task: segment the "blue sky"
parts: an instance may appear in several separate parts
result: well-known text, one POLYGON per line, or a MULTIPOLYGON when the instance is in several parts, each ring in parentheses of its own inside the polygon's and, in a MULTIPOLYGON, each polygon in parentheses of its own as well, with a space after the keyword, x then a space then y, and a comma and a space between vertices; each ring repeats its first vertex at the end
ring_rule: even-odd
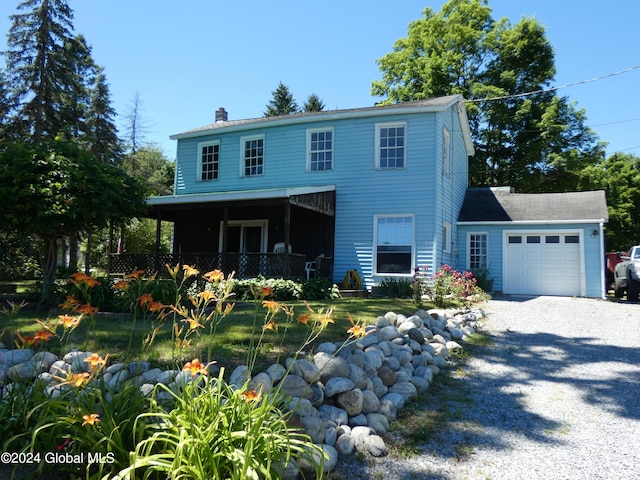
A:
MULTIPOLYGON (((170 135, 212 123, 217 107, 225 107, 231 119, 261 117, 279 81, 289 87, 300 106, 311 92, 319 95, 329 109, 371 106, 377 99, 370 96, 371 82, 382 77, 375 60, 390 52, 395 40, 406 36, 409 23, 419 18, 425 6, 439 12, 444 2, 440 0, 401 0, 397 2, 382 1, 328 0, 313 2, 304 0, 238 1, 193 0, 70 0, 76 33, 82 33, 92 47, 94 60, 105 68, 115 110, 123 117, 129 110, 137 92, 142 103, 142 116, 147 126, 146 140, 157 144, 173 160, 176 146, 170 135)), ((554 86, 568 85, 618 72, 640 64, 640 35, 637 30, 640 8, 639 0, 618 0, 611 2, 591 0, 489 0, 495 19, 506 17, 515 23, 523 17, 533 16, 546 27, 547 37, 555 49, 557 73, 554 86)), ((558 93, 569 98, 587 111, 588 123, 608 145, 607 154, 619 151, 640 155, 640 67, 625 73, 562 89, 558 93)), ((9 32, 9 14, 15 13, 19 0, 2 0, 0 7, 0 32, 9 32)))

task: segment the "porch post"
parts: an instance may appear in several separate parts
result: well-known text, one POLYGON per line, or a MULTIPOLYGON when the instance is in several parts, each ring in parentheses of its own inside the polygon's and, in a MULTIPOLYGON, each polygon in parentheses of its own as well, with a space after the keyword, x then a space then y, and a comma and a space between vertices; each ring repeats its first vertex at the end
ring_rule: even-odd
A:
POLYGON ((161 234, 161 218, 162 220, 161 210, 159 209, 157 213, 156 224, 156 242, 155 246, 154 267, 155 271, 158 272, 160 271, 160 263, 159 258, 160 254, 161 234))
POLYGON ((290 278, 290 261, 291 259, 289 255, 290 247, 290 224, 291 206, 290 199, 291 198, 287 197, 285 205, 284 228, 284 260, 285 258, 284 267, 284 274, 285 278, 290 278))
POLYGON ((229 210, 227 206, 223 206, 223 217, 222 244, 220 249, 222 253, 227 253, 227 244, 228 228, 229 210))

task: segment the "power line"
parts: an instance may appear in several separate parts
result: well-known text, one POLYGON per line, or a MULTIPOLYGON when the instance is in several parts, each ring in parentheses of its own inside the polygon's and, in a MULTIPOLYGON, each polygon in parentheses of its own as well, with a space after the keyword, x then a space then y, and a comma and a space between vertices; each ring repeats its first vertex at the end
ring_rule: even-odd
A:
POLYGON ((552 92, 561 89, 571 87, 588 83, 619 75, 635 70, 640 68, 640 65, 636 65, 625 69, 615 72, 590 79, 577 82, 560 86, 552 87, 547 89, 543 89, 517 94, 494 97, 479 99, 465 100, 469 103, 475 103, 507 99, 523 97, 541 93, 552 92))

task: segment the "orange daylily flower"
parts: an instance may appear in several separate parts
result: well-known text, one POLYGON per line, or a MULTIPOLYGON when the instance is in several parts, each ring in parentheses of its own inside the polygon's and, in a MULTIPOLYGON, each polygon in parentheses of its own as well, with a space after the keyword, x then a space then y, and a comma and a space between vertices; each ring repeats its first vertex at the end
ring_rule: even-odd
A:
POLYGON ((274 314, 278 312, 282 307, 282 305, 278 302, 271 300, 263 300, 262 305, 263 307, 267 308, 270 312, 274 314))
POLYGON ((217 298, 216 294, 210 290, 205 290, 197 294, 198 298, 199 297, 207 304, 213 300, 216 300, 217 298))
POLYGON ((93 316, 94 315, 98 312, 98 308, 90 305, 91 304, 84 304, 79 307, 78 306, 77 312, 81 314, 85 314, 89 316, 93 316))
POLYGON ((98 414, 93 413, 88 415, 83 415, 84 423, 83 421, 82 426, 84 426, 88 424, 93 426, 95 423, 100 421, 100 415, 98 414))
POLYGON ((145 307, 147 306, 154 301, 153 297, 149 293, 145 293, 136 299, 140 307, 145 307))
POLYGON ((202 364, 200 360, 196 358, 191 361, 186 363, 181 370, 185 371, 189 371, 192 379, 197 374, 201 374, 206 375, 208 374, 207 365, 202 364))
POLYGON ((278 330, 278 326, 276 322, 272 319, 270 321, 263 325, 262 330, 263 328, 263 331, 269 330, 273 331, 277 331, 278 330))
POLYGON ((91 288, 102 284, 96 279, 82 272, 77 272, 71 276, 70 281, 75 284, 80 284, 84 283, 91 288))
POLYGON ((156 302, 154 301, 148 305, 148 308, 150 312, 161 312, 165 309, 165 305, 160 302, 156 302))
POLYGON ((189 330, 194 330, 198 328, 205 328, 203 327, 205 326, 200 323, 199 323, 198 319, 192 318, 188 318, 181 321, 189 324, 189 330))
POLYGON ((129 282, 125 279, 121 280, 120 280, 113 285, 113 288, 116 290, 125 290, 128 288, 129 282))
POLYGON ((105 366, 106 365, 108 356, 104 358, 99 355, 100 354, 94 353, 92 355, 84 359, 83 361, 90 364, 90 367, 92 371, 97 370, 105 366))
POLYGON ((64 310, 72 311, 76 311, 80 304, 80 301, 76 299, 73 295, 69 295, 71 296, 67 296, 65 302, 59 304, 59 308, 60 307, 64 310))
POLYGON ((297 322, 306 325, 311 318, 311 314, 306 314, 301 316, 300 315, 297 319, 297 322))
POLYGON ((16 347, 21 348, 30 347, 28 346, 34 345, 34 337, 32 336, 24 336, 24 337, 18 332, 16 332, 16 335, 19 339, 21 343, 20 344, 16 341, 15 343, 16 347))
POLYGON ((184 271, 185 277, 188 278, 192 276, 200 274, 199 273, 199 271, 192 266, 187 265, 183 265, 183 267, 182 267, 184 271))
POLYGON ((81 319, 82 316, 72 316, 65 314, 64 315, 60 315, 58 316, 59 320, 58 324, 62 324, 63 328, 68 329, 72 328, 76 328, 80 323, 81 319))
POLYGON ((375 326, 372 330, 367 331, 365 326, 363 326, 356 324, 350 314, 351 313, 347 313, 347 316, 352 326, 352 327, 347 330, 347 333, 351 335, 356 338, 361 338, 365 336, 372 331, 375 331, 375 326))
POLYGON ((241 394, 241 395, 245 400, 247 403, 253 401, 258 402, 261 398, 261 392, 257 392, 254 390, 248 390, 242 393, 241 394))
POLYGON ((56 336, 53 333, 48 330, 41 330, 37 332, 36 332, 33 337, 33 341, 34 345, 36 345, 41 341, 48 342, 52 337, 56 336))
POLYGON ((272 295, 274 291, 272 287, 261 287, 260 292, 260 294, 264 297, 268 297, 272 295))
POLYGON ((68 372, 66 375, 66 379, 58 376, 53 376, 53 378, 61 382, 60 385, 64 385, 67 384, 77 388, 81 387, 87 384, 91 377, 88 372, 74 373, 68 372))
POLYGON ((139 279, 145 272, 144 270, 140 269, 130 272, 126 277, 128 279, 139 279))
POLYGON ((215 269, 217 270, 210 271, 203 275, 203 278, 208 281, 213 283, 217 283, 223 280, 224 280, 224 274, 221 270, 215 269))

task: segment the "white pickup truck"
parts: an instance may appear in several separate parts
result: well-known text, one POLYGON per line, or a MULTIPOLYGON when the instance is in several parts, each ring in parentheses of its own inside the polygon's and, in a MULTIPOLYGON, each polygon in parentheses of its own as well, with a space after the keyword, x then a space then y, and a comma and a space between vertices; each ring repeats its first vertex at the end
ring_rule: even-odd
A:
POLYGON ((619 254, 619 257, 622 261, 615 266, 614 274, 615 296, 620 299, 626 291, 628 300, 637 301, 640 295, 640 245, 631 248, 628 252, 619 254))

